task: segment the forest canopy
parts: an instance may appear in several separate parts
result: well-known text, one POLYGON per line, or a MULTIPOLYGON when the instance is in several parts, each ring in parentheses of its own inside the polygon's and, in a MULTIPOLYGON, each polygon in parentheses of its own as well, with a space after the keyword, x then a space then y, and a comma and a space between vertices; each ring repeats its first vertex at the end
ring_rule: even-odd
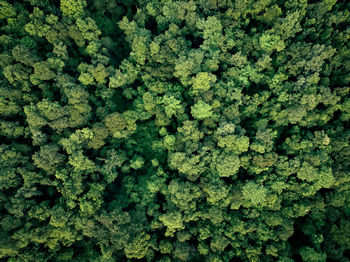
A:
POLYGON ((349 262, 350 254, 350 2, 343 0, 26 0, 19 1, 0 0, 0 260, 12 262, 41 261, 103 262, 122 261, 203 261, 218 262, 241 261, 266 261, 349 262))

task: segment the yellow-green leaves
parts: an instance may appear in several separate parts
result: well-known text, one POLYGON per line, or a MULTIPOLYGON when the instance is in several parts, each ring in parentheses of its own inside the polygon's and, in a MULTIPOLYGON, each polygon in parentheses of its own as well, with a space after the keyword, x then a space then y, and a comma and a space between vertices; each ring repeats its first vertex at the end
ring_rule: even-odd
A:
POLYGON ((106 126, 112 136, 118 138, 125 138, 129 136, 135 132, 136 130, 136 122, 138 118, 137 113, 134 111, 126 111, 122 114, 121 114, 117 112, 107 115, 105 119, 104 120, 106 126))
POLYGON ((138 64, 144 65, 147 58, 147 56, 149 52, 148 44, 148 40, 147 37, 140 36, 133 38, 132 49, 133 50, 130 55, 138 64))
POLYGON ((150 239, 150 235, 146 234, 143 232, 142 232, 133 239, 129 244, 125 246, 124 250, 127 257, 130 258, 134 258, 139 259, 143 258, 146 254, 150 245, 151 244, 147 241, 150 239))
POLYGON ((297 177, 302 180, 304 180, 310 183, 314 183, 314 184, 317 189, 324 188, 330 188, 333 184, 335 181, 331 168, 323 167, 319 169, 314 167, 307 162, 304 162, 300 168, 297 173, 297 177))
POLYGON ((238 171, 240 166, 240 162, 239 157, 232 152, 223 152, 218 158, 216 164, 216 169, 220 177, 230 177, 235 175, 238 171))
POLYGON ((166 113, 168 117, 170 117, 174 115, 177 116, 185 111, 184 110, 184 109, 182 105, 181 106, 181 101, 175 98, 174 96, 170 95, 165 95, 162 100, 162 102, 164 105, 165 113, 166 113))
POLYGON ((13 17, 16 15, 16 12, 14 7, 5 1, 0 1, 0 19, 8 18, 13 17))
POLYGON ((162 215, 159 218, 159 220, 163 223, 166 228, 165 236, 173 236, 174 234, 177 230, 181 230, 185 228, 183 223, 183 219, 181 214, 180 212, 176 212, 170 213, 169 211, 169 213, 162 215))
POLYGON ((60 3, 60 8, 62 12, 62 14, 68 16, 68 17, 77 18, 83 15, 84 13, 84 9, 85 9, 87 5, 86 0, 61 0, 60 3))
POLYGON ((33 155, 33 159, 35 166, 42 169, 51 174, 55 172, 58 164, 62 163, 65 158, 64 155, 60 154, 59 151, 60 150, 59 146, 58 146, 54 144, 49 144, 40 147, 40 150, 33 155))
POLYGON ((201 100, 199 101, 191 107, 191 113, 194 118, 200 120, 213 116, 212 106, 211 106, 201 100))
MULTIPOLYGON (((38 62, 33 65, 34 69, 34 73, 33 77, 37 78, 40 80, 49 80, 55 77, 55 73, 51 70, 50 71, 50 66, 48 62, 38 62)), ((37 82, 32 81, 34 85, 37 82)))
POLYGON ((78 66, 78 69, 81 73, 78 79, 82 84, 87 85, 95 85, 93 84, 101 85, 105 84, 107 80, 106 79, 109 74, 108 73, 106 67, 102 64, 100 63, 96 66, 90 65, 83 63, 78 66))
POLYGON ((266 199, 267 195, 267 189, 253 181, 250 181, 244 185, 242 189, 243 198, 247 201, 248 201, 250 205, 254 206, 258 206, 263 204, 266 199))
POLYGON ((249 138, 245 136, 239 136, 231 134, 232 135, 223 136, 219 136, 218 139, 218 146, 224 148, 226 148, 235 152, 239 154, 248 151, 249 145, 249 138))
POLYGON ((266 33, 265 33, 259 38, 259 42, 261 49, 268 53, 272 52, 274 50, 278 51, 282 51, 285 47, 285 45, 282 39, 277 35, 270 34, 266 33))
POLYGON ((105 118, 105 122, 106 126, 110 132, 114 133, 115 132, 120 131, 126 128, 126 124, 121 114, 117 112, 116 112, 109 115, 105 118))
POLYGON ((196 91, 203 92, 208 91, 215 82, 216 82, 217 78, 216 76, 210 73, 205 72, 201 72, 197 74, 195 78, 193 78, 193 84, 192 82, 193 90, 196 91))

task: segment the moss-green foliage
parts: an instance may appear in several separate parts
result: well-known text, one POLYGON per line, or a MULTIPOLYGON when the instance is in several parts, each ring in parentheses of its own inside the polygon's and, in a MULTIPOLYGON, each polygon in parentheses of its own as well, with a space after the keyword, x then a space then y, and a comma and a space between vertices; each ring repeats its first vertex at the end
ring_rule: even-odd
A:
POLYGON ((350 243, 350 28, 349 1, 263 0, 134 0, 26 0, 20 1, 0 0, 0 260, 5 261, 175 261, 349 261, 350 243))

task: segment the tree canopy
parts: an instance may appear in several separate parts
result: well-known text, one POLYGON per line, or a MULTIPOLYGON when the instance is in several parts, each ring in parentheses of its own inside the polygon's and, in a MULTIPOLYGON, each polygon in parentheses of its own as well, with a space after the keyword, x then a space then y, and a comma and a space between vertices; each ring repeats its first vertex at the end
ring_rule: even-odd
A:
POLYGON ((239 261, 291 261, 348 262, 350 256, 350 2, 343 0, 134 0, 26 0, 20 1, 0 0, 0 260, 13 262, 22 261, 210 261, 220 262, 239 261))

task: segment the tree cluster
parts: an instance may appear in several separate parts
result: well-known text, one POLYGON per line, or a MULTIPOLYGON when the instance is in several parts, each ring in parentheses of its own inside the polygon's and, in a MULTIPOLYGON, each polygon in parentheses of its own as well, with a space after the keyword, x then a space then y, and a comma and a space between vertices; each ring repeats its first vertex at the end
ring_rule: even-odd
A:
POLYGON ((350 253, 350 3, 344 0, 137 0, 26 0, 20 1, 0 0, 0 258, 9 262, 26 261, 160 261, 206 261, 215 262, 246 261, 255 262, 330 261, 349 262, 350 253))

